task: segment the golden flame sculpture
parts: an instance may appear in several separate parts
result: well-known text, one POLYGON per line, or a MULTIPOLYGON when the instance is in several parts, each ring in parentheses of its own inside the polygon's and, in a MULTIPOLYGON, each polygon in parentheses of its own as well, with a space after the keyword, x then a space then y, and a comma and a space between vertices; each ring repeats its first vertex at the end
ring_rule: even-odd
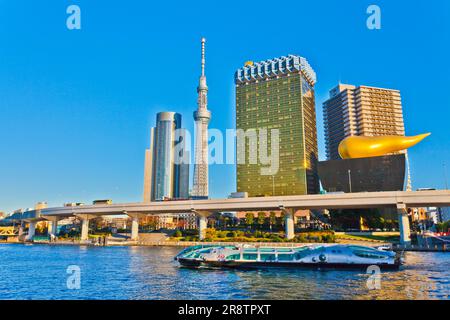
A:
POLYGON ((342 159, 361 158, 381 156, 391 153, 407 149, 417 144, 430 135, 432 133, 428 133, 410 137, 400 136, 376 136, 372 137, 362 136, 350 136, 340 142, 338 149, 338 151, 342 159))

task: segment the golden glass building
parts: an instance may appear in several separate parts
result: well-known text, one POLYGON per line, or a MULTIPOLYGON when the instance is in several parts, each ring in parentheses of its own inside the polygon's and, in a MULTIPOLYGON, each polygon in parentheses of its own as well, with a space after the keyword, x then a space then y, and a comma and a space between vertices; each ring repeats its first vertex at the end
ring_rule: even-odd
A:
POLYGON ((337 160, 342 158, 339 156, 338 147, 341 141, 350 136, 404 136, 405 132, 400 91, 396 90, 364 86, 357 87, 353 85, 340 84, 330 91, 330 98, 323 105, 326 153, 328 160, 337 160))
MULTIPOLYGON (((247 192, 251 196, 291 195, 314 194, 319 192, 319 188, 317 172, 317 157, 318 153, 314 86, 316 82, 316 75, 305 58, 295 55, 282 57, 255 63, 249 62, 235 72, 236 98, 236 128, 245 131, 253 129, 265 129, 270 133, 271 129, 279 129, 279 169, 274 175, 262 175, 260 170, 262 166, 259 158, 257 164, 249 164, 250 139, 245 139, 245 164, 237 164, 237 192, 247 192)), ((269 151, 271 146, 269 137, 268 141, 269 151)))

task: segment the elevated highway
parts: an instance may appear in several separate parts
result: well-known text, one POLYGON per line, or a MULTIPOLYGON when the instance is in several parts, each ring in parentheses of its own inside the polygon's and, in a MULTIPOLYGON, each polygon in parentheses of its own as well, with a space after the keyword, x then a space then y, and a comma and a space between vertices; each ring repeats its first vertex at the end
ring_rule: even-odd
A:
POLYGON ((289 196, 261 197, 229 199, 193 200, 111 204, 47 208, 39 210, 29 211, 24 214, 23 220, 30 221, 49 220, 56 224, 59 219, 76 216, 82 219, 82 240, 87 238, 88 220, 98 216, 109 215, 119 215, 126 214, 133 218, 132 231, 132 238, 137 240, 138 218, 143 215, 154 215, 172 213, 183 213, 192 212, 197 214, 199 218, 200 239, 202 239, 208 216, 217 211, 256 211, 283 210, 285 214, 286 235, 289 240, 294 237, 293 215, 296 210, 303 209, 353 209, 376 208, 396 208, 399 216, 399 227, 401 234, 401 243, 408 243, 410 236, 407 208, 420 207, 445 207, 450 206, 450 190, 434 190, 432 191, 398 192, 375 192, 309 195, 289 196))
POLYGON ((282 207, 300 209, 344 209, 367 208, 381 208, 396 207, 399 203, 409 207, 428 207, 432 206, 441 207, 450 206, 450 191, 418 191, 416 192, 378 192, 356 193, 330 194, 290 196, 261 197, 229 199, 194 200, 153 202, 143 203, 133 203, 102 205, 95 205, 72 207, 49 208, 41 210, 41 215, 67 217, 77 214, 108 215, 131 213, 153 214, 176 213, 182 213, 194 211, 210 213, 218 211, 247 211, 278 210, 282 207))

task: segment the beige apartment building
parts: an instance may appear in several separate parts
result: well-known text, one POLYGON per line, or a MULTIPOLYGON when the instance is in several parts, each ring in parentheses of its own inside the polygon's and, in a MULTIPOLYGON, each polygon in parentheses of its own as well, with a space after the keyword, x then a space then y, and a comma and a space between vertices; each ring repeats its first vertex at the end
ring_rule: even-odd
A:
POLYGON ((325 137, 326 153, 328 160, 335 160, 340 159, 338 152, 338 147, 340 142, 347 137, 353 135, 362 136, 405 135, 401 98, 399 90, 379 88, 366 86, 357 86, 344 84, 340 84, 330 91, 330 98, 323 105, 325 137))

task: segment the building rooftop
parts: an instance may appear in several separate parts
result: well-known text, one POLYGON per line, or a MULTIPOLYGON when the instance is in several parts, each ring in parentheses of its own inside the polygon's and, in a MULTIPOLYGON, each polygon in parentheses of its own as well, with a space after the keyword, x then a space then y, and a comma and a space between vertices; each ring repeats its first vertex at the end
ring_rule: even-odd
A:
POLYGON ((302 71, 306 78, 314 85, 317 80, 316 74, 306 59, 300 56, 290 54, 290 55, 258 62, 247 61, 244 66, 238 69, 235 74, 235 83, 237 84, 259 80, 271 78, 295 72, 302 71))
POLYGON ((348 89, 353 90, 360 88, 364 88, 382 90, 397 92, 401 92, 399 90, 379 87, 362 85, 358 86, 346 84, 339 83, 338 85, 329 91, 330 100, 331 99, 335 97, 335 96, 344 91, 348 89))

